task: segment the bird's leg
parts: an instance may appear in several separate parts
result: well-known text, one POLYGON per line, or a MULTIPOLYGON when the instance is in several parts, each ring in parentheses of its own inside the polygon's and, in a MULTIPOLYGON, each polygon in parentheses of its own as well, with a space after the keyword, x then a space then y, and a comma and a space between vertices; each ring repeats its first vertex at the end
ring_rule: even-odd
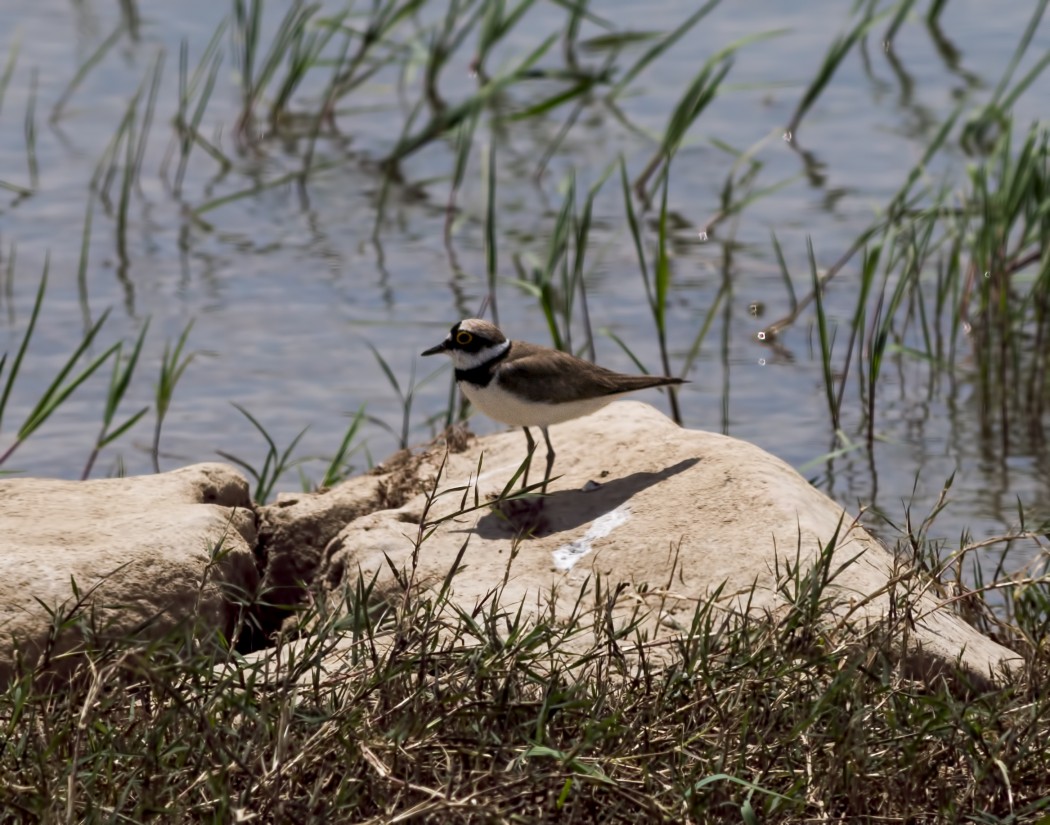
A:
POLYGON ((527 427, 523 427, 523 429, 527 439, 528 449, 522 485, 523 490, 528 484, 528 476, 532 458, 536 447, 536 444, 532 436, 530 431, 527 427))
POLYGON ((541 494, 546 494, 547 485, 549 481, 555 457, 555 452, 550 441, 548 428, 545 426, 541 428, 547 447, 547 455, 545 475, 543 485, 541 490, 541 494))

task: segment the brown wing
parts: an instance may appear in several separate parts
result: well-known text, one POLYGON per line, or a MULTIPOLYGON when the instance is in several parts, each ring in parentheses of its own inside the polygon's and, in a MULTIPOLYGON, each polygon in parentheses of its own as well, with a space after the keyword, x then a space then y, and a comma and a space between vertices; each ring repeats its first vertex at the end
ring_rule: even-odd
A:
POLYGON ((510 356, 499 369, 499 381, 500 385, 533 402, 574 401, 620 394, 648 388, 683 383, 682 379, 657 376, 621 374, 596 365, 565 352, 540 347, 515 340, 510 356))

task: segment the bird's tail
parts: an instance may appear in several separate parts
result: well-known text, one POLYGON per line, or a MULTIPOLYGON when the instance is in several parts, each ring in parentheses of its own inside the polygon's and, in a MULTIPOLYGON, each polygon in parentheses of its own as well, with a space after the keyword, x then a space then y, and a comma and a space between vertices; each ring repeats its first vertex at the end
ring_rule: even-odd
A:
POLYGON ((683 379, 675 377, 644 375, 633 375, 631 376, 623 376, 620 380, 622 385, 627 385, 628 388, 626 392, 658 387, 679 385, 689 382, 683 379))

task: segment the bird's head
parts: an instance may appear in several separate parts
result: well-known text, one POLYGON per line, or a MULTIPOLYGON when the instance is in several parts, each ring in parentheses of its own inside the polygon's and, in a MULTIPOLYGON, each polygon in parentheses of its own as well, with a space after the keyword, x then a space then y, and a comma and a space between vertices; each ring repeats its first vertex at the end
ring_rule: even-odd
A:
POLYGON ((473 318, 462 320, 452 327, 449 334, 441 343, 422 352, 423 356, 442 354, 450 356, 456 369, 469 369, 484 363, 504 351, 509 346, 509 342, 500 329, 488 321, 473 318))

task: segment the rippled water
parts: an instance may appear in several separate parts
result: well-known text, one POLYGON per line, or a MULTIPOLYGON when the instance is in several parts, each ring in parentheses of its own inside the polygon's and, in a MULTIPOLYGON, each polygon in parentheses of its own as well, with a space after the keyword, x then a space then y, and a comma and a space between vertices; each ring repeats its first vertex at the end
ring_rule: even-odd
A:
MULTIPOLYGON (((451 256, 443 241, 452 142, 434 142, 403 165, 405 185, 391 189, 378 233, 376 201, 383 184, 375 162, 390 148, 417 93, 419 69, 381 72, 337 113, 341 137, 320 141, 317 159, 334 167, 313 177, 305 194, 292 184, 270 187, 187 219, 184 211, 295 169, 302 147, 266 142, 264 154, 237 153, 230 133, 239 105, 237 78, 226 60, 202 130, 236 158, 237 168, 225 173, 198 149, 179 198, 161 173, 172 132, 179 45, 185 39, 193 66, 228 6, 198 1, 141 4, 137 38, 124 36, 75 91, 62 118, 50 125, 51 108, 76 71, 119 23, 117 3, 9 0, 0 7, 0 33, 20 51, 0 115, 0 181, 27 183, 25 121, 34 82, 40 191, 25 200, 0 189, 0 349, 16 349, 48 254, 51 278, 40 324, 0 435, 0 449, 83 334, 86 321, 112 306, 100 343, 131 337, 150 319, 144 363, 125 410, 149 404, 163 346, 194 320, 189 347, 198 353, 178 387, 162 440, 164 467, 215 458, 220 449, 260 465, 266 445, 230 402, 250 410, 283 447, 306 425, 300 455, 331 455, 358 407, 400 432, 402 405, 370 348, 385 358, 404 388, 419 382, 411 410, 410 442, 426 441, 449 398, 448 367, 417 356, 461 316, 477 313, 485 296, 483 157, 496 142, 499 271, 514 279, 513 256, 543 260, 569 168, 583 191, 621 153, 635 175, 648 159, 676 101, 707 56, 740 37, 783 28, 784 34, 740 50, 723 92, 698 123, 674 163, 670 204, 683 223, 676 231, 670 341, 680 362, 725 280, 732 286, 680 397, 685 424, 751 440, 802 469, 847 506, 873 503, 896 517, 916 486, 916 511, 930 508, 944 479, 956 472, 953 503, 937 524, 952 539, 965 527, 980 535, 997 532, 1016 521, 1016 497, 1029 505, 1045 499, 1045 473, 1035 452, 995 453, 995 435, 982 431, 964 369, 957 385, 930 393, 926 366, 904 359, 883 377, 874 459, 857 450, 830 464, 810 464, 833 446, 811 322, 799 321, 772 351, 753 340, 757 329, 789 307, 769 236, 776 231, 800 295, 808 286, 807 236, 823 266, 837 259, 897 188, 959 96, 986 96, 1007 63, 1031 11, 1023 4, 1002 5, 990 16, 987 4, 955 0, 943 14, 943 37, 956 51, 955 66, 920 19, 908 19, 887 52, 876 27, 865 51, 851 54, 793 138, 814 160, 807 176, 802 155, 779 137, 832 38, 849 23, 844 3, 727 2, 641 75, 621 105, 635 132, 601 106, 588 107, 541 178, 537 166, 569 113, 564 108, 495 133, 482 126, 462 193, 451 256), (117 250, 115 218, 96 199, 84 304, 76 276, 90 179, 129 102, 160 53, 165 69, 138 191, 133 194, 125 261, 117 250), (792 180, 701 240, 696 232, 714 212, 732 160, 711 139, 744 149, 765 138, 759 187, 792 180)), ((597 201, 586 275, 593 327, 615 331, 654 372, 660 362, 618 181, 613 175, 597 201)), ((78 477, 97 429, 105 381, 84 386, 8 464, 34 475, 78 477)), ((669 29, 688 16, 694 3, 605 2, 600 12, 622 28, 669 29)), ((498 290, 500 321, 511 336, 545 342, 550 338, 535 298, 506 282, 498 290)), ((564 10, 550 3, 538 6, 496 55, 510 66, 563 24, 564 10)), ((150 416, 103 455, 94 474, 149 472, 150 416)), ((841 273, 827 293, 828 307, 845 332, 855 295, 856 265, 841 273)), ((393 435, 370 421, 358 465, 380 460, 398 446, 393 435)), ((441 84, 451 100, 473 89, 467 47, 441 84)), ((597 336, 599 363, 632 371, 631 361, 609 337, 597 336)), ((1018 125, 1041 117, 1037 94, 1017 101, 1018 125)), ((843 430, 858 438, 860 414, 847 411, 843 430)), ((490 432, 497 425, 475 418, 474 429, 490 432)), ((537 101, 557 87, 538 82, 537 101)), ((1047 47, 1045 23, 1034 44, 1047 47)), ((316 480, 321 464, 304 468, 316 480)), ((299 486, 290 474, 281 488, 299 486)))

